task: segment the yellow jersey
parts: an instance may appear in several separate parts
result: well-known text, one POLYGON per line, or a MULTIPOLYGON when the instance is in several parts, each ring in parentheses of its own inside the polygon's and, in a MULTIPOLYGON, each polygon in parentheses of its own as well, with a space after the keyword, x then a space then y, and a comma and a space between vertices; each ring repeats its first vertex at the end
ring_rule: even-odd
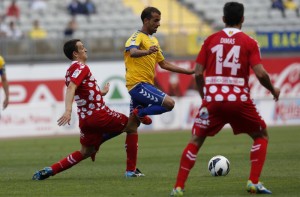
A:
POLYGON ((126 86, 129 91, 137 84, 141 82, 148 83, 154 85, 155 69, 155 65, 159 62, 163 61, 164 57, 157 38, 151 35, 148 35, 140 31, 136 31, 138 32, 133 33, 127 41, 125 45, 124 57, 126 69, 126 76, 125 74, 126 82, 126 86), (147 50, 154 45, 158 46, 159 50, 158 52, 143 56, 139 57, 130 57, 130 48, 137 48, 141 50, 147 50))
POLYGON ((43 39, 47 37, 47 32, 44 30, 40 28, 34 28, 36 29, 32 29, 29 34, 30 38, 33 39, 43 39))
POLYGON ((4 58, 0 55, 0 76, 5 73, 5 62, 4 58))

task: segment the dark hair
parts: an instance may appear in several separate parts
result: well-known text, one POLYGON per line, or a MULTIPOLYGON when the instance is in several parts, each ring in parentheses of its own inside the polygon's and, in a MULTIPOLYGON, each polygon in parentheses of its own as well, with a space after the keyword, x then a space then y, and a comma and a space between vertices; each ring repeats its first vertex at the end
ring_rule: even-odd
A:
POLYGON ((65 55, 68 59, 73 60, 73 53, 74 51, 78 51, 78 49, 76 43, 82 41, 79 39, 72 39, 66 42, 65 43, 63 48, 64 52, 65 55))
POLYGON ((141 15, 141 19, 143 23, 145 18, 150 19, 152 18, 152 14, 153 12, 158 14, 161 15, 161 13, 157 8, 153 7, 147 7, 142 11, 141 15))
POLYGON ((227 2, 224 6, 223 10, 224 16, 224 18, 226 25, 230 26, 234 26, 240 24, 244 15, 244 8, 243 4, 236 2, 227 2))

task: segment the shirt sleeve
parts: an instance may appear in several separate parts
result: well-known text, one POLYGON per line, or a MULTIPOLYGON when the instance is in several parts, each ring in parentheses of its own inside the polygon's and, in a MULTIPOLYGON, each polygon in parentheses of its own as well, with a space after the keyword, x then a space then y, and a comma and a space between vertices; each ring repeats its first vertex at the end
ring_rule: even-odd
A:
POLYGON ((77 62, 73 72, 70 75, 70 80, 78 86, 82 83, 82 81, 86 78, 90 71, 88 67, 88 66, 79 65, 77 62))
POLYGON ((257 41, 251 38, 250 42, 252 43, 248 45, 250 46, 249 53, 249 58, 250 66, 252 67, 256 65, 261 63, 261 61, 260 50, 259 45, 257 41))
POLYGON ((196 63, 203 65, 204 67, 206 66, 207 56, 207 43, 208 43, 207 39, 206 39, 203 44, 199 53, 196 59, 196 63))
POLYGON ((0 76, 4 74, 5 74, 5 61, 3 57, 1 55, 0 58, 0 76))
POLYGON ((139 36, 139 32, 134 33, 130 38, 129 38, 125 44, 125 50, 128 51, 132 48, 139 48, 140 45, 142 41, 141 36, 139 36))

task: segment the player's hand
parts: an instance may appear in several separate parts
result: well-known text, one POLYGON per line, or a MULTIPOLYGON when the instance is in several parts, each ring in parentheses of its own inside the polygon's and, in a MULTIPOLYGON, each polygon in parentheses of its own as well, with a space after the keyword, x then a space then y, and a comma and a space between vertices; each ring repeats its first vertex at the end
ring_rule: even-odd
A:
POLYGON ((59 126, 63 126, 67 124, 70 125, 71 116, 71 112, 66 111, 57 121, 57 122, 59 126))
POLYGON ((275 87, 274 86, 274 90, 275 91, 271 92, 274 98, 272 98, 276 101, 278 101, 280 93, 280 89, 275 87))
POLYGON ((106 83, 103 89, 102 91, 101 89, 101 93, 103 97, 104 96, 108 93, 110 86, 110 84, 108 83, 106 83))
POLYGON ((194 74, 195 73, 195 69, 186 69, 186 74, 194 74))
POLYGON ((158 46, 153 45, 152 47, 151 45, 148 51, 148 53, 149 55, 158 51, 159 50, 158 46))

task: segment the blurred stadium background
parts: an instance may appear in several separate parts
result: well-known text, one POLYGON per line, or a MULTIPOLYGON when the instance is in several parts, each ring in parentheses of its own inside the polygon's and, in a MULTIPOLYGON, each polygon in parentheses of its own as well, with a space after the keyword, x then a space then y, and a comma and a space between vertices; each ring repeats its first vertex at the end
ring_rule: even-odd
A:
MULTIPOLYGON (((123 51, 125 42, 131 34, 142 26, 140 15, 141 10, 147 6, 154 6, 160 9, 162 13, 161 26, 156 34, 166 57, 179 66, 194 66, 193 62, 206 36, 224 27, 221 19, 222 15, 222 10, 225 0, 94 0, 97 12, 89 15, 79 14, 74 17, 69 14, 67 8, 71 0, 45 0, 46 6, 42 9, 36 10, 31 7, 33 2, 41 0, 17 0, 16 4, 20 9, 20 18, 16 20, 7 16, 1 24, 8 24, 12 19, 23 34, 20 38, 0 37, 0 53, 6 60, 8 77, 10 81, 11 103, 8 109, 2 112, 2 117, 0 121, 0 137, 74 133, 78 133, 76 119, 70 128, 57 128, 55 119, 63 112, 64 87, 64 77, 66 68, 69 64, 62 51, 62 46, 67 39, 74 38, 81 38, 88 49, 89 63, 94 74, 101 84, 110 81, 112 85, 111 92, 105 99, 107 103, 128 114, 128 106, 129 98, 124 83, 123 51), (47 37, 40 39, 29 38, 29 34, 34 20, 38 20, 42 28, 47 32, 47 37), (77 28, 72 36, 66 37, 64 31, 67 25, 73 18, 77 23, 77 28)), ((258 82, 252 74, 249 82, 253 87, 253 95, 262 114, 270 125, 300 125, 300 20, 295 11, 286 9, 284 18, 279 9, 271 9, 271 0, 236 0, 245 4, 245 19, 243 30, 258 40, 261 47, 263 61, 276 85, 282 88, 282 100, 278 103, 273 103, 271 96, 259 86, 258 82)), ((154 117, 154 126, 140 129, 147 129, 163 130, 170 129, 187 129, 191 127, 192 119, 200 104, 200 98, 195 94, 193 78, 189 76, 175 75, 158 68, 156 81, 158 86, 177 99, 176 109, 170 115, 159 118, 154 117)), ((7 8, 11 4, 11 0, 0 0, 0 14, 5 14, 7 8)), ((300 0, 294 0, 299 6, 300 0)))

